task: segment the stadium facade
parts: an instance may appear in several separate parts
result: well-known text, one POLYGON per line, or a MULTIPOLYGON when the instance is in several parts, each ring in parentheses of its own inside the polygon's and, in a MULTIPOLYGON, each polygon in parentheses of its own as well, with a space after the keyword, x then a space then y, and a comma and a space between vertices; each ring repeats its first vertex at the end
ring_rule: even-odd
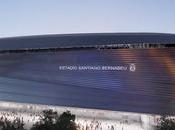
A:
POLYGON ((175 95, 175 35, 171 34, 147 33, 113 33, 109 34, 69 34, 55 35, 33 36, 29 36, 9 38, 0 38, 0 101, 8 101, 26 103, 41 104, 72 107, 97 109, 133 112, 156 114, 175 114, 175 95), (97 69, 89 69, 91 68, 99 68, 97 69))

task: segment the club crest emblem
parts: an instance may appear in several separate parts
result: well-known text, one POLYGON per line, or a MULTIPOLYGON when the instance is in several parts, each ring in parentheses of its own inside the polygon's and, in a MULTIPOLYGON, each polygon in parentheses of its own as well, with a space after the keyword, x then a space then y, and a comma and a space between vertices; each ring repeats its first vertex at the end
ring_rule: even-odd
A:
POLYGON ((136 70, 136 65, 133 63, 131 63, 129 67, 129 69, 131 72, 135 72, 136 70))

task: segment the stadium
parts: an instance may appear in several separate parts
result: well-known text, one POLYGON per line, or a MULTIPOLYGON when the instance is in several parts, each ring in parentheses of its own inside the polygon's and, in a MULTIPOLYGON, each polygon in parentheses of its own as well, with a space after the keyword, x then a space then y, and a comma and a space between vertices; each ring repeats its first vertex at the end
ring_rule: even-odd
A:
MULTIPOLYGON (((102 118, 99 113, 103 113, 104 117, 108 118, 104 111, 118 114, 119 115, 124 115, 118 112, 137 114, 134 119, 139 124, 140 117, 137 113, 143 114, 143 116, 152 120, 156 118, 157 116, 166 114, 170 115, 174 115, 175 104, 174 100, 175 90, 175 67, 175 34, 147 33, 100 33, 98 34, 66 34, 52 35, 30 36, 2 38, 0 40, 0 95, 1 105, 3 110, 9 107, 5 102, 12 103, 16 107, 20 106, 21 110, 21 103, 45 106, 52 106, 55 110, 58 106, 60 108, 58 109, 69 108, 77 114, 79 109, 85 110, 84 116, 93 116, 93 110, 97 112, 98 118, 102 118), (67 68, 71 67, 78 68, 83 67, 86 69, 59 69, 64 67, 67 68), (91 110, 91 114, 87 114, 86 112, 91 110), (97 69, 89 69, 93 67, 99 68, 97 69), (112 67, 116 69, 106 69, 112 67)), ((10 109, 15 109, 14 107, 10 109)), ((146 129, 151 129, 150 127, 146 129)))

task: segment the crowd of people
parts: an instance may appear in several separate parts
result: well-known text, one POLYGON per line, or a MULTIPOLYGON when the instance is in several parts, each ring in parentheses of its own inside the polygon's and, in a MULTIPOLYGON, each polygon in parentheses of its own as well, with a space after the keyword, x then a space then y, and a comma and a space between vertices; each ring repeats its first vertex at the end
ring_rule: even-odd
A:
MULTIPOLYGON (((131 125, 127 120, 116 121, 108 120, 107 121, 105 120, 93 118, 94 119, 84 118, 76 118, 75 123, 76 121, 77 129, 78 130, 117 130, 129 130, 129 128, 134 128, 134 130, 144 130, 141 125, 135 124, 135 127, 132 123, 131 125)), ((0 112, 1 120, 16 120, 14 119, 18 118, 24 122, 25 124, 25 126, 23 126, 27 129, 30 129, 34 123, 36 123, 39 119, 41 115, 41 113, 25 113, 7 112, 0 112)))

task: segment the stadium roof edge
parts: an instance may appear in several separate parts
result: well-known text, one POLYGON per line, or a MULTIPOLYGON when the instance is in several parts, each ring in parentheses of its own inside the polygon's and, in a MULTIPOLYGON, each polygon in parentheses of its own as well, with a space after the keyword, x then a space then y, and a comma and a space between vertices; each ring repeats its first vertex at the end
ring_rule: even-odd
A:
POLYGON ((0 38, 0 50, 16 50, 38 48, 57 48, 76 47, 96 46, 103 45, 124 44, 138 44, 142 43, 155 44, 175 44, 175 34, 161 33, 82 33, 78 34, 56 34, 42 35, 22 36, 14 37, 0 38))

